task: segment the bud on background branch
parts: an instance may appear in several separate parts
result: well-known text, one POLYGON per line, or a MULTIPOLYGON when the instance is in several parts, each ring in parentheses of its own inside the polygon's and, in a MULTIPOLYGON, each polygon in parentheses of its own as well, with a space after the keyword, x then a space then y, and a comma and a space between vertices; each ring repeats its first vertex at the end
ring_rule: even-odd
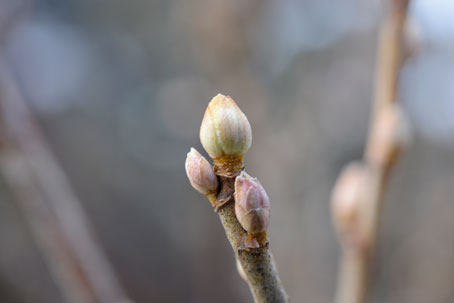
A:
POLYGON ((387 104, 382 108, 378 114, 376 122, 372 128, 370 140, 371 140, 366 151, 366 158, 369 163, 375 167, 387 169, 395 160, 403 149, 408 145, 411 140, 411 129, 407 118, 405 114, 398 104, 387 104))
POLYGON ((351 245, 357 247, 362 247, 366 239, 364 239, 365 233, 364 226, 365 213, 370 207, 367 203, 366 195, 369 190, 368 168, 362 162, 353 162, 344 167, 336 183, 332 193, 331 202, 333 221, 342 244, 347 245, 351 245))

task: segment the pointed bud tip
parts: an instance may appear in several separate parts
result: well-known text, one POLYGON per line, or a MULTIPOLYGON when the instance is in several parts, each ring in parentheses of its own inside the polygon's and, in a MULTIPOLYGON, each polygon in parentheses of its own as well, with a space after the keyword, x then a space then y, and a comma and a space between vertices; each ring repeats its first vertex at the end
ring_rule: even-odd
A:
POLYGON ((189 152, 187 153, 187 157, 188 157, 193 153, 197 151, 192 147, 191 147, 189 152))
POLYGON ((243 170, 237 177, 235 180, 235 182, 237 182, 247 181, 260 183, 258 181, 258 178, 250 176, 248 173, 243 170))

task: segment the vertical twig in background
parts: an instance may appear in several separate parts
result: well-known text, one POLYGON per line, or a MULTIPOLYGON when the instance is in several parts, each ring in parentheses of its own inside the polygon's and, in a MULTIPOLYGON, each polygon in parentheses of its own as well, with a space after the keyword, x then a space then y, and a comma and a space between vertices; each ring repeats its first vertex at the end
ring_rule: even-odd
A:
POLYGON ((5 179, 15 193, 45 258, 56 281, 62 288, 64 295, 69 302, 118 303, 131 302, 126 296, 110 265, 93 235, 88 220, 63 171, 58 164, 43 136, 12 74, 2 63, 0 77, 0 116, 4 137, 2 147, 0 151, 0 168, 5 179))
POLYGON ((405 118, 397 104, 397 92, 399 73, 403 58, 403 35, 409 0, 390 0, 390 12, 384 20, 380 33, 377 58, 375 92, 368 139, 363 163, 353 163, 344 168, 335 186, 332 198, 333 218, 340 240, 342 248, 342 253, 336 297, 336 303, 361 303, 366 301, 371 265, 375 248, 384 192, 389 174, 402 148, 408 139, 408 127, 405 118))
POLYGON ((409 4, 409 0, 389 0, 390 7, 389 8, 390 12, 386 15, 380 29, 376 57, 376 71, 372 113, 371 126, 378 114, 378 110, 387 104, 393 103, 397 102, 397 93, 398 79, 401 65, 404 58, 403 53, 403 44, 404 28, 409 4))

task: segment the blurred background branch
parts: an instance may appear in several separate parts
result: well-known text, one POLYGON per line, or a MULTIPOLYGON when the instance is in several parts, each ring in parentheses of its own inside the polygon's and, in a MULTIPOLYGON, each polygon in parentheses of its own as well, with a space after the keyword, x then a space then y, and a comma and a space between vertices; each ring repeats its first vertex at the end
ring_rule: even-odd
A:
MULTIPOLYGON (((0 145, 0 169, 4 179, 16 196, 24 217, 51 272, 65 299, 72 302, 129 302, 107 259, 92 233, 88 219, 65 174, 59 165, 29 107, 16 77, 7 62, 0 56, 0 122, 1 128, 0 145)), ((26 0, 22 1, 8 1, 3 4, 0 16, 0 55, 3 51, 5 40, 14 29, 30 12, 33 1, 26 0)))
POLYGON ((0 154, 0 169, 5 180, 15 194, 27 221, 57 284, 61 287, 65 299, 69 302, 130 302, 127 298, 101 248, 93 236, 89 222, 63 171, 57 163, 37 124, 32 115, 16 81, 5 62, 0 62, 1 69, 0 78, 0 117, 2 132, 0 154))
POLYGON ((366 302, 373 260, 375 252, 383 201, 391 170, 405 144, 408 144, 408 123, 399 107, 393 104, 399 99, 397 95, 400 71, 404 57, 404 30, 409 0, 390 0, 389 11, 382 24, 379 38, 376 68, 376 80, 373 101, 373 106, 367 143, 364 154, 364 164, 351 164, 344 169, 338 179, 333 196, 334 221, 337 226, 342 249, 336 298, 336 303, 361 303, 366 302))

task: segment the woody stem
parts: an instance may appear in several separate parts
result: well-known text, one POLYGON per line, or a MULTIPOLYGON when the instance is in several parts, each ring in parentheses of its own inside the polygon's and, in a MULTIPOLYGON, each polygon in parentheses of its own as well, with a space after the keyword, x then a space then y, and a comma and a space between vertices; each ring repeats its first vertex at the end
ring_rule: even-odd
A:
POLYGON ((254 303, 285 303, 289 302, 288 297, 282 285, 267 244, 262 247, 247 250, 243 248, 243 240, 247 237, 247 233, 242 227, 236 217, 235 212, 235 203, 233 195, 235 177, 228 177, 220 176, 221 189, 216 202, 222 202, 217 211, 229 241, 235 253, 235 257, 239 260, 247 277, 249 286, 254 298, 254 303))

